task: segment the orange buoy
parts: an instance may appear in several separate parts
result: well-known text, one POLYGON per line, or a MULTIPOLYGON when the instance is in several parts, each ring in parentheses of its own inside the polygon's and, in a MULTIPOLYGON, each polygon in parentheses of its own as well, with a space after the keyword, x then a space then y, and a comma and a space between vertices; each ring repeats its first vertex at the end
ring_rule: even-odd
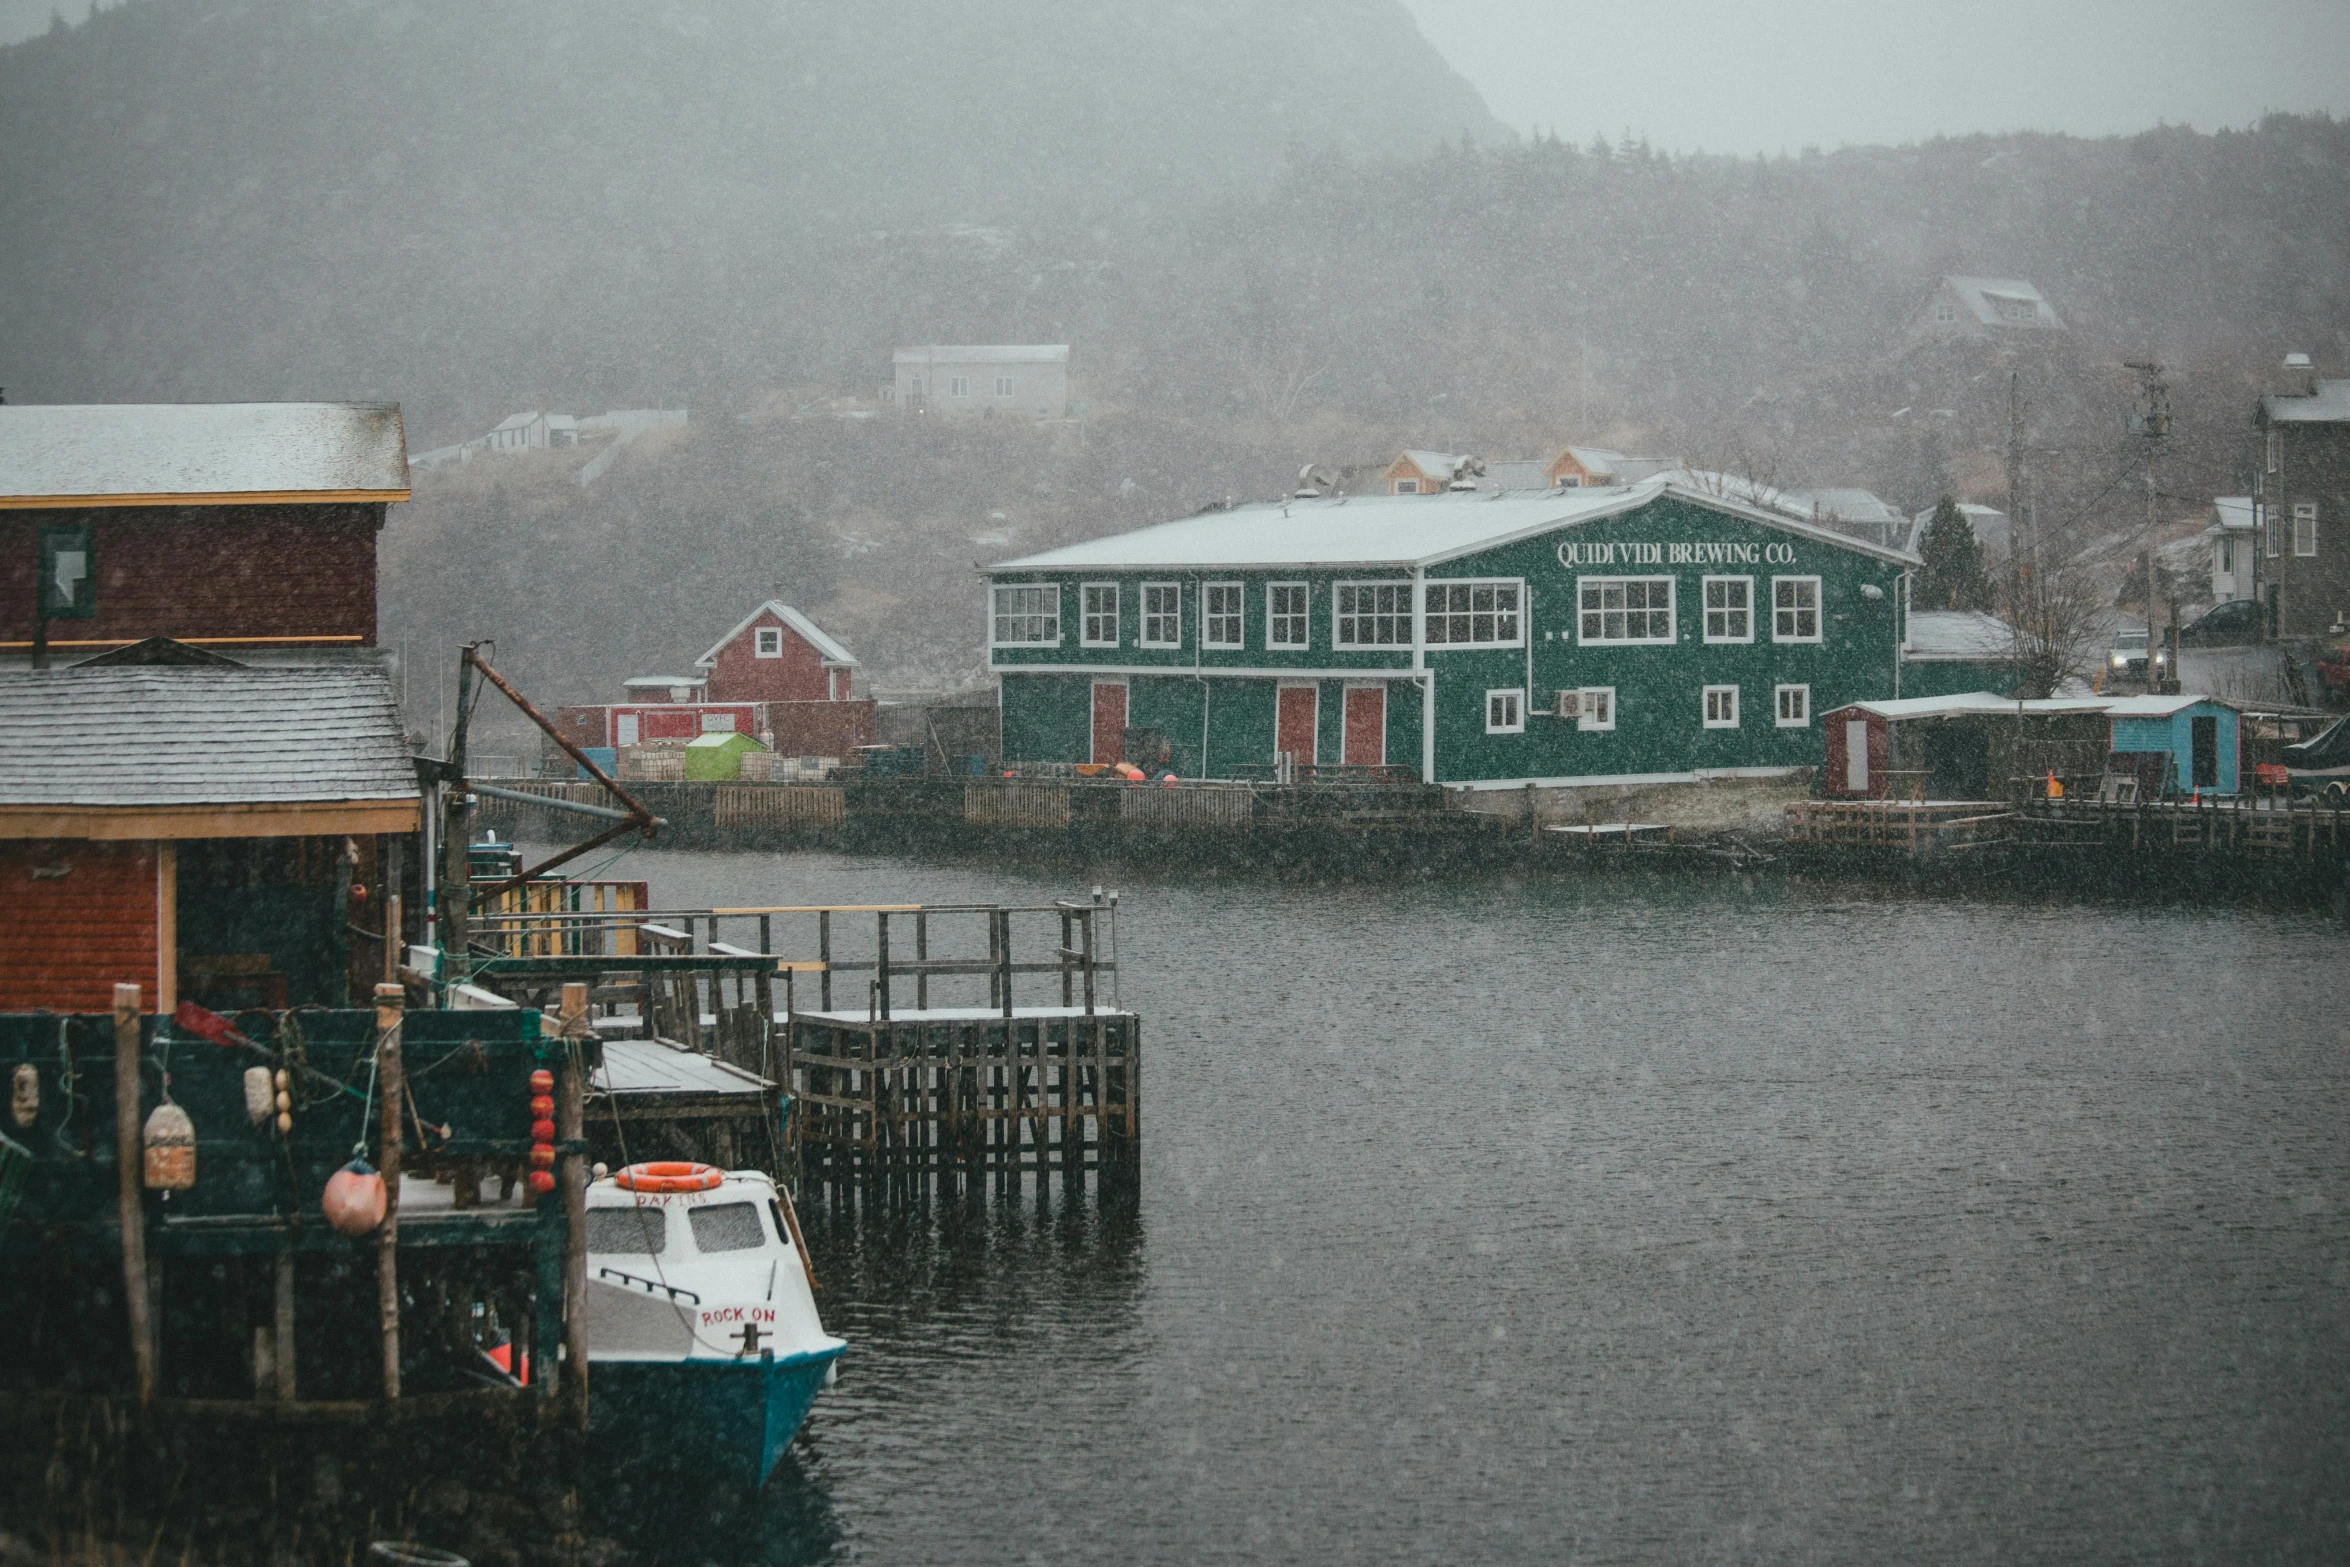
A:
POLYGON ((322 1208, 331 1226, 340 1234, 355 1237, 371 1234, 381 1225, 387 1210, 387 1190, 382 1176, 364 1159, 356 1158, 329 1178, 322 1194, 322 1208))
POLYGON ((724 1180, 724 1172, 714 1166, 689 1161, 662 1161, 629 1165, 611 1177, 622 1190, 650 1194, 699 1192, 716 1189, 724 1180))

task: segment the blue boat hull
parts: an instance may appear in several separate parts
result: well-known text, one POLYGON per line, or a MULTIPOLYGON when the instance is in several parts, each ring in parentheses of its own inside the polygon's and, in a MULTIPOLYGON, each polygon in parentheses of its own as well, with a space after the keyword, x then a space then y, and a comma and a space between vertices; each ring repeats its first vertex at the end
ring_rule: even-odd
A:
POLYGON ((617 1458, 691 1470, 697 1474, 750 1487, 762 1485, 807 1415, 825 1376, 842 1351, 836 1347, 777 1359, 769 1355, 738 1360, 628 1361, 590 1359, 590 1430, 598 1445, 617 1458))

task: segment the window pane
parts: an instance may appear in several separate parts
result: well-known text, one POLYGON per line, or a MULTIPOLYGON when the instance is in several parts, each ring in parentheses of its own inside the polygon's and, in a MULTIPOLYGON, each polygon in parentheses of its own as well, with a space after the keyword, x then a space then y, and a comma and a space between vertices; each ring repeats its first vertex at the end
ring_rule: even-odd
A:
POLYGON ((701 1252, 708 1253, 760 1248, 765 1243, 756 1205, 748 1201, 690 1208, 687 1212, 696 1247, 701 1252))
POLYGON ((586 1250, 592 1253, 616 1253, 645 1256, 662 1254, 666 1243, 666 1213, 663 1209, 630 1207, 591 1207, 586 1210, 586 1250))

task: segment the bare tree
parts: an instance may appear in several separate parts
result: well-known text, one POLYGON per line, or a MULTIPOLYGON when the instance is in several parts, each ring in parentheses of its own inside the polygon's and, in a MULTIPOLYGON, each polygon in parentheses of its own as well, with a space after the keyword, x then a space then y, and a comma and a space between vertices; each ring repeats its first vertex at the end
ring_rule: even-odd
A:
POLYGON ((2009 578, 2001 611, 2013 638, 2013 659, 2020 676, 2019 695, 2041 699, 2055 694, 2068 680, 2085 679, 2097 660, 2097 638, 2104 623, 2103 596, 2091 574, 2076 561, 2037 571, 2018 569, 2009 578))

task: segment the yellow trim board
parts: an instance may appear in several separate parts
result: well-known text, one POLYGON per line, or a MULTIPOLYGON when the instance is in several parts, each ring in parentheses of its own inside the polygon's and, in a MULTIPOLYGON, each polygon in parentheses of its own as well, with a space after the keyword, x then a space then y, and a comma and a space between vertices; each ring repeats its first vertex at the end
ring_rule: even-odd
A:
POLYGON ((392 834, 416 832, 421 824, 421 801, 314 802, 165 806, 0 806, 0 839, 154 840, 392 834))
POLYGON ((342 490, 16 496, 0 495, 0 510, 56 509, 350 503, 389 503, 409 501, 412 492, 405 488, 397 490, 342 490))

